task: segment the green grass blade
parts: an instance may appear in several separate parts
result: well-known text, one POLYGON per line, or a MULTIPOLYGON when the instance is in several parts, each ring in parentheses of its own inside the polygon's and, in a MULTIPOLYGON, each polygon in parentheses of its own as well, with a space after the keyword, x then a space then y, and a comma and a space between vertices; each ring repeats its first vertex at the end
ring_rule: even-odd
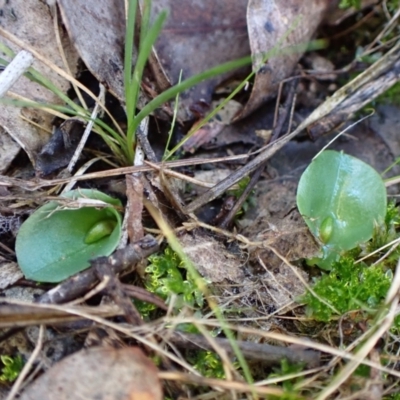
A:
MULTIPOLYGON (((168 137, 163 156, 162 160, 164 161, 168 159, 170 155, 169 151, 169 147, 173 132, 175 125, 179 107, 179 93, 178 93, 175 98, 175 102, 173 116, 170 129, 168 133, 168 137)), ((179 76, 178 83, 179 85, 181 82, 182 74, 182 70, 181 68, 179 76)))
MULTIPOLYGON (((171 157, 191 136, 203 126, 211 119, 233 98, 241 91, 254 75, 255 75, 256 71, 252 71, 232 92, 222 103, 204 117, 203 120, 190 130, 185 136, 168 154, 167 159, 171 157)), ((320 49, 325 47, 326 43, 320 40, 316 40, 309 43, 292 46, 282 50, 279 54, 289 54, 292 52, 302 52, 320 49)), ((271 49, 272 54, 268 54, 269 52, 263 57, 265 57, 264 62, 272 56, 276 55, 275 53, 279 49, 271 49)))
POLYGON ((251 57, 248 56, 243 58, 225 63, 212 68, 197 75, 189 78, 182 82, 168 89, 149 102, 137 115, 131 128, 131 131, 135 132, 142 120, 169 100, 173 98, 178 94, 192 87, 205 80, 232 70, 251 64, 251 57))
MULTIPOLYGON (((101 136, 110 147, 116 156, 122 160, 126 161, 128 157, 126 145, 126 141, 121 137, 119 133, 112 129, 109 125, 98 119, 94 121, 95 125, 93 130, 101 136), (118 146, 115 145, 116 142, 118 146)), ((21 100, 6 98, 1 98, 0 103, 17 107, 28 107, 38 109, 48 109, 63 113, 75 117, 79 117, 83 119, 87 122, 91 121, 89 112, 79 113, 67 106, 56 105, 51 103, 42 103, 26 100, 21 100)))
MULTIPOLYGON (((131 93, 135 107, 136 107, 138 97, 141 86, 141 82, 144 69, 150 55, 152 48, 160 33, 167 15, 167 12, 161 12, 143 40, 138 56, 133 75, 133 78, 131 82, 131 93)), ((134 118, 131 124, 128 123, 127 137, 127 141, 129 152, 133 161, 134 145, 134 139, 137 126, 135 126, 135 122, 136 118, 134 118)), ((133 113, 137 110, 129 110, 129 112, 133 113)))
POLYGON ((127 114, 127 118, 128 126, 132 123, 132 118, 133 120, 136 104, 135 106, 134 99, 132 93, 132 63, 134 44, 135 23, 137 6, 137 0, 128 0, 128 7, 126 21, 125 46, 124 53, 124 78, 125 98, 127 114))
POLYGON ((53 110, 59 112, 61 112, 68 115, 77 116, 84 118, 85 116, 66 106, 58 105, 50 103, 41 103, 33 101, 25 100, 21 100, 6 98, 1 98, 0 103, 17 107, 28 107, 40 109, 45 109, 45 108, 53 110))
POLYGON ((150 22, 151 6, 151 0, 144 0, 144 4, 142 14, 140 28, 140 39, 139 50, 143 49, 144 41, 149 31, 150 22))

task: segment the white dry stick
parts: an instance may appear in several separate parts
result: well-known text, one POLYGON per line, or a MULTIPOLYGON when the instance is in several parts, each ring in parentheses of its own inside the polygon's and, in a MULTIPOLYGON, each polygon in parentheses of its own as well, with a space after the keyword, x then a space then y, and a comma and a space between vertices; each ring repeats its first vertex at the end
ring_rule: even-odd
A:
POLYGON ((26 71, 30 67, 34 60, 32 54, 27 51, 23 50, 18 53, 10 63, 4 70, 0 75, 0 97, 3 97, 6 93, 14 84, 26 71))
MULTIPOLYGON (((79 144, 76 149, 74 154, 70 161, 69 166, 68 164, 67 170, 71 173, 85 145, 94 124, 96 118, 99 111, 100 104, 96 102, 96 104, 91 115, 90 121, 88 123, 83 134, 79 144)), ((102 103, 104 102, 105 94, 105 87, 100 83, 100 92, 98 97, 102 103)))

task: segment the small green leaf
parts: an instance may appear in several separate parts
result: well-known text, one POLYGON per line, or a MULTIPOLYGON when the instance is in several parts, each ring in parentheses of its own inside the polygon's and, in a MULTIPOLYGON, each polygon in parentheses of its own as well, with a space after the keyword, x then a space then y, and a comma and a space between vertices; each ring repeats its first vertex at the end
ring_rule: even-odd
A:
POLYGON ((320 238, 322 242, 326 244, 329 240, 331 237, 333 232, 334 222, 333 217, 329 216, 325 218, 321 224, 320 229, 320 238))
POLYGON ((84 242, 87 244, 90 244, 95 243, 102 239, 111 235, 117 224, 117 221, 112 219, 106 219, 108 220, 104 220, 96 222, 89 231, 86 235, 84 242))
POLYGON ((115 207, 121 207, 120 201, 96 190, 78 189, 65 194, 61 197, 77 200, 84 199, 99 200, 110 205, 101 208, 90 206, 84 206, 80 208, 66 209, 64 203, 53 201, 41 207, 32 214, 21 226, 16 239, 16 252, 18 263, 27 279, 45 282, 59 282, 85 269, 90 265, 89 260, 97 257, 110 255, 118 245, 121 233, 121 216, 115 207))
POLYGON ((306 223, 314 235, 323 245, 324 260, 316 263, 321 267, 328 269, 331 262, 336 260, 342 251, 351 249, 364 242, 368 241, 372 237, 375 224, 380 224, 384 222, 387 202, 386 189, 383 181, 379 174, 370 166, 360 160, 341 152, 329 151, 324 151, 310 164, 303 174, 300 180, 297 193, 297 205, 306 223))

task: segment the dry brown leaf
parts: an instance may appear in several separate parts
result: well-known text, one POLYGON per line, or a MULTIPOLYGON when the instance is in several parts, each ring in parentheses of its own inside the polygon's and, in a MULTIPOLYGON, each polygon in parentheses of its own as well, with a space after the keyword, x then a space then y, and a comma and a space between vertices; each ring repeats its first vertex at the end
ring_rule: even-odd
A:
MULTIPOLYGON (((194 152, 203 145, 212 143, 214 140, 225 127, 231 123, 235 116, 241 109, 242 107, 240 103, 234 100, 230 100, 225 105, 209 122, 196 131, 187 139, 182 148, 186 152, 194 152)), ((217 108, 223 100, 212 102, 212 109, 217 108)))
MULTIPOLYGON (((2 105, 2 111, 0 115, 0 163, 0 173, 6 169, 21 147, 25 150, 33 163, 37 152, 49 138, 49 133, 52 129, 52 116, 40 110, 21 110, 15 107, 2 105), (21 119, 21 114, 38 124, 42 129, 37 128, 21 119), (15 141, 10 141, 9 135, 15 141)), ((18 37, 22 41, 32 46, 47 59, 63 69, 63 64, 60 56, 55 38, 53 24, 49 10, 46 4, 32 0, 21 2, 5 2, 0 19, 2 28, 18 37)), ((61 104, 60 99, 48 90, 22 76, 11 89, 11 91, 35 101, 53 104, 61 104)), ((35 61, 32 67, 49 79, 60 89, 65 92, 69 87, 69 83, 41 63, 35 61)), ((70 68, 75 72, 77 60, 77 56, 69 42, 67 36, 61 34, 62 44, 68 60, 70 68)), ((3 38, 1 40, 15 52, 21 50, 3 38)))
POLYGON ((98 80, 112 93, 121 101, 124 101, 123 70, 123 61, 125 26, 124 2, 120 1, 102 0, 86 0, 83 2, 79 0, 58 0, 63 21, 68 31, 70 37, 76 48, 87 67, 98 80))
POLYGON ((274 56, 265 63, 263 62, 264 54, 275 47, 280 42, 280 48, 308 42, 321 22, 330 0, 311 0, 307 1, 299 0, 282 1, 272 0, 250 0, 248 6, 247 19, 251 51, 253 58, 253 68, 257 71, 252 92, 249 100, 237 119, 242 118, 248 115, 276 94, 279 83, 291 74, 302 54, 294 53, 283 56, 274 56), (292 29, 292 31, 285 40, 281 39, 292 29))
POLYGON ((127 208, 128 216, 128 225, 127 223, 128 236, 131 243, 139 240, 143 238, 144 232, 142 223, 143 201, 143 188, 142 177, 134 174, 126 176, 126 183, 127 188, 126 193, 129 200, 129 207, 127 208))
MULTIPOLYGON (((182 69, 182 80, 225 62, 237 59, 250 54, 245 17, 246 13, 247 0, 220 0, 216 2, 205 2, 201 0, 153 0, 152 20, 163 10, 167 10, 169 14, 163 30, 155 46, 155 57, 150 62, 158 84, 162 90, 166 88, 166 83, 173 84, 178 83, 180 73, 182 69)), ((192 118, 190 108, 200 101, 210 104, 211 97, 216 85, 234 74, 230 73, 213 78, 202 83, 184 93, 180 98, 180 118, 184 120, 192 118)))
POLYGON ((113 400, 117 399, 124 400, 158 400, 163 398, 161 386, 157 374, 157 368, 143 353, 139 348, 130 347, 122 349, 102 348, 93 348, 81 351, 63 359, 30 385, 21 396, 19 400, 83 400, 113 400))
MULTIPOLYGON (((154 47, 149 63, 159 91, 163 91, 170 86, 178 83, 181 70, 183 80, 227 61, 234 60, 252 53, 254 60, 254 68, 258 70, 250 100, 237 118, 246 116, 276 94, 277 84, 290 75, 301 55, 297 53, 271 59, 266 65, 260 65, 260 56, 275 46, 292 27, 294 31, 281 43, 281 47, 307 42, 312 36, 321 21, 329 0, 314 0, 307 2, 296 0, 285 2, 266 0, 253 0, 248 3, 246 0, 222 0, 218 2, 206 3, 199 0, 153 0, 152 5, 152 22, 164 9, 169 13, 166 23, 154 47), (299 15, 303 16, 294 28, 294 23, 299 15)), ((80 2, 79 0, 59 0, 64 22, 75 45, 89 69, 120 101, 124 101, 123 76, 124 11, 123 3, 108 0, 80 2)), ((211 102, 211 97, 216 86, 228 78, 239 75, 237 70, 205 81, 181 95, 179 103, 179 118, 185 121, 205 112, 211 102)), ((143 8, 143 0, 139 2, 143 8)))

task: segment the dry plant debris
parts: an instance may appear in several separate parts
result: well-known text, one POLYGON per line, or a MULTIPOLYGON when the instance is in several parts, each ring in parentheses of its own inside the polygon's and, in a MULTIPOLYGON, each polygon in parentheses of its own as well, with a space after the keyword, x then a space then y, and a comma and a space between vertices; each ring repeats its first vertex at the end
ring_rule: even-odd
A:
MULTIPOLYGON (((55 35, 52 18, 45 3, 33 1, 27 1, 23 3, 15 2, 15 4, 6 3, 2 9, 1 24, 1 29, 17 36, 22 42, 35 46, 36 49, 40 49, 43 56, 48 62, 59 66, 63 65, 62 56, 66 57, 73 75, 77 72, 78 56, 67 35, 60 32, 58 39, 55 35), (60 54, 59 43, 63 50, 64 54, 60 54)), ((29 109, 21 109, 3 104, 0 119, 0 133, 2 148, 0 155, 0 171, 4 172, 9 166, 21 148, 27 153, 30 158, 31 162, 35 162, 36 154, 47 141, 52 131, 52 116, 45 111, 29 109)), ((10 90, 21 100, 34 100, 49 104, 60 104, 59 98, 53 93, 25 77, 21 77, 10 90)), ((50 78, 57 87, 64 92, 69 89, 69 82, 52 70, 48 65, 44 65, 35 59, 33 67, 50 78)), ((15 53, 22 49, 3 37, 1 42, 10 47, 15 53)))
MULTIPOLYGON (((360 255, 373 259, 364 263, 365 271, 376 271, 381 261, 386 269, 375 283, 390 283, 377 304, 372 297, 343 313, 313 288, 320 277, 336 278, 337 271, 324 273, 305 264, 321 251, 296 208, 295 193, 300 173, 325 145, 359 157, 381 172, 395 162, 400 152, 398 107, 379 106, 374 116, 354 127, 350 117, 398 82, 400 51, 396 32, 400 11, 391 0, 362 1, 359 10, 344 11, 337 17, 337 2, 252 0, 222 1, 212 5, 201 1, 153 0, 150 14, 145 13, 149 2, 138 0, 137 31, 156 21, 159 13, 168 9, 169 17, 147 61, 137 105, 141 109, 168 88, 211 67, 252 53, 253 78, 243 81, 247 68, 211 77, 164 104, 140 122, 131 166, 121 167, 121 160, 114 154, 115 136, 104 143, 91 137, 75 168, 70 164, 85 125, 90 132, 90 121, 53 110, 51 115, 26 109, 22 111, 4 103, 0 115, 0 244, 0 350, 0 398, 41 399, 90 399, 261 398, 304 399, 352 398, 397 400, 400 392, 398 294, 400 284, 397 217, 392 207, 392 220, 347 263, 352 266, 360 255), (14 242, 21 222, 37 208, 72 186, 98 188, 119 197, 125 206, 124 229, 119 248, 113 255, 92 260, 91 267, 54 286, 25 280, 15 263, 14 242), (191 134, 176 147, 187 152, 196 152, 200 157, 169 161, 165 143, 169 130, 177 143, 182 132, 191 134), (301 45, 313 39, 319 31, 322 38, 331 37, 337 57, 330 54, 331 48, 302 57, 301 45), (324 322, 302 305, 307 290, 329 310, 330 319, 324 322), (321 134, 342 125, 341 137, 333 144, 321 134), (232 90, 225 89, 236 80, 242 89, 226 103, 232 90), (326 16, 340 31, 334 32, 325 24, 317 31, 326 16), (299 46, 296 51, 278 55, 277 49, 299 46), (207 120, 210 107, 224 107, 207 120), (312 144, 304 134, 305 129, 318 141, 312 144), (17 153, 21 147, 28 154, 29 162, 17 153), (359 28, 364 23, 374 27, 368 33, 359 28), (52 125, 56 125, 51 141, 47 141, 52 125), (19 365, 17 356, 21 354, 25 365, 19 365), (272 57, 266 62, 266 52, 272 51, 272 57), (277 104, 264 104, 274 97, 277 104), (387 253, 381 246, 391 246, 387 253)), ((47 76, 65 94, 71 85, 86 92, 83 106, 90 116, 107 124, 115 118, 115 130, 125 135, 127 120, 118 114, 129 111, 124 86, 125 11, 123 2, 60 0, 51 5, 6 0, 0 11, 0 41, 16 51, 27 50, 35 59, 33 67, 47 76), (99 81, 109 93, 104 101, 96 97, 99 81), (96 108, 107 108, 108 117, 98 113, 96 108), (77 76, 78 55, 84 65, 77 76), (87 67, 96 79, 82 73, 87 67)), ((48 104, 63 103, 23 76, 10 88, 16 95, 48 104)), ((135 66, 140 56, 142 38, 136 38, 130 62, 135 66)), ((362 273, 357 277, 361 291, 368 274, 362 273)), ((399 174, 400 167, 394 165, 389 174, 399 174)), ((396 195, 399 188, 392 186, 388 192, 396 195)))

